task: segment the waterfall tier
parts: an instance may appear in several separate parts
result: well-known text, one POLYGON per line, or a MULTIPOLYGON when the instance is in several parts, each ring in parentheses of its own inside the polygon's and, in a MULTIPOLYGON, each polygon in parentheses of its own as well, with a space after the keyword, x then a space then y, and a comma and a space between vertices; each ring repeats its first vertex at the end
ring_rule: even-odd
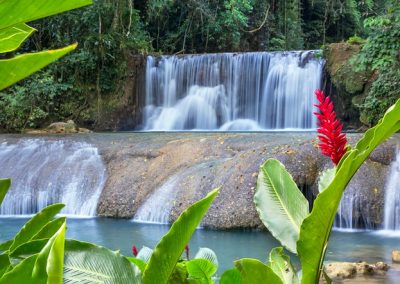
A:
POLYGON ((311 129, 316 127, 316 121, 313 115, 315 99, 314 94, 315 89, 320 88, 322 76, 323 60, 315 58, 313 50, 302 52, 264 52, 235 54, 231 53, 176 56, 148 57, 146 71, 146 104, 144 112, 144 130, 158 130, 162 131, 177 130, 219 130, 223 131, 238 130, 311 129))
POLYGON ((96 214, 97 203, 105 182, 106 170, 97 149, 86 142, 73 142, 65 140, 48 141, 43 139, 24 139, 14 144, 3 142, 0 146, 0 178, 12 178, 12 185, 0 209, 0 215, 18 215, 33 214, 53 203, 63 203, 67 205, 61 213, 71 215, 92 216, 96 214))
POLYGON ((384 218, 384 230, 400 231, 400 151, 397 152, 396 160, 392 163, 388 181, 386 185, 385 197, 384 218))

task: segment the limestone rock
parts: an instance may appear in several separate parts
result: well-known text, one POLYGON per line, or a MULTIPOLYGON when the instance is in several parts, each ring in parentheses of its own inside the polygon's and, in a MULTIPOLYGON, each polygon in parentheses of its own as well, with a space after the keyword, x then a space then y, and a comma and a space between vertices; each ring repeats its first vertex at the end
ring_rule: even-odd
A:
POLYGON ((350 263, 352 262, 333 262, 325 265, 325 271, 331 279, 347 279, 349 278, 374 276, 375 274, 380 275, 384 274, 390 268, 387 264, 383 262, 378 262, 375 264, 370 264, 366 262, 350 263))
POLYGON ((77 133, 79 129, 74 122, 75 121, 69 120, 66 122, 57 122, 50 124, 47 128, 48 132, 51 133, 77 133))
POLYGON ((325 271, 330 278, 341 278, 345 279, 347 278, 351 278, 355 276, 357 272, 357 268, 355 263, 343 262, 335 262, 333 263, 329 263, 329 264, 325 266, 325 271))
POLYGON ((400 251, 398 250, 393 250, 392 253, 392 261, 396 263, 400 263, 400 251))

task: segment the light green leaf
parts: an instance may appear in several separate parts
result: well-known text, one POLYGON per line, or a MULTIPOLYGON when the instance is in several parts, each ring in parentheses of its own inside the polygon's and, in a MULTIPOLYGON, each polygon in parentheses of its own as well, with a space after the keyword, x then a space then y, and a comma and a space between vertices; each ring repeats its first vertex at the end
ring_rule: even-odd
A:
POLYGON ((211 284, 214 282, 210 279, 216 272, 217 271, 217 267, 210 261, 206 259, 203 259, 199 258, 197 259, 193 259, 187 262, 186 265, 187 270, 190 279, 196 279, 198 284, 199 283, 211 284))
POLYGON ((322 172, 322 173, 319 180, 318 187, 319 192, 321 192, 327 188, 332 181, 334 177, 336 172, 336 168, 331 168, 322 172))
MULTIPOLYGON (((44 67, 54 61, 65 55, 76 48, 77 44, 75 44, 59 49, 55 50, 51 50, 34 53, 25 54, 17 56, 13 58, 9 59, 0 60, 0 90, 4 89, 44 67)), ((0 1, 0 3, 10 2, 13 3, 17 3, 20 1, 0 1)))
POLYGON ((31 283, 35 283, 32 278, 32 271, 35 264, 37 258, 37 254, 36 254, 29 257, 22 261, 11 270, 4 274, 2 278, 0 278, 0 284, 12 284, 31 283))
POLYGON ((90 0, 54 0, 50 1, 46 0, 28 0, 8 1, 2 0, 0 3, 0 29, 8 28, 15 25, 19 23, 25 23, 48 16, 56 14, 77 8, 91 4, 93 2, 90 0))
POLYGON ((377 146, 396 132, 400 130, 400 100, 398 100, 395 105, 391 107, 377 125, 366 132, 363 137, 357 144, 355 148, 351 150, 339 164, 334 178, 328 187, 316 198, 312 212, 304 221, 301 227, 300 237, 297 246, 302 266, 302 283, 307 284, 318 283, 321 275, 321 271, 332 226, 343 192, 351 179, 358 169, 368 156, 377 146))
POLYGON ((88 243, 72 240, 66 240, 65 245, 64 276, 64 283, 76 284, 81 283, 123 284, 131 284, 140 283, 140 279, 135 276, 133 264, 118 252, 114 252, 103 247, 88 243))
POLYGON ((51 238, 54 234, 56 234, 61 227, 66 221, 66 217, 59 217, 61 218, 57 218, 47 223, 37 234, 32 237, 32 240, 43 239, 47 239, 51 238))
POLYGON ((39 253, 32 271, 32 276, 34 280, 34 283, 41 284, 39 283, 57 284, 61 284, 62 282, 63 267, 64 253, 64 243, 65 239, 66 223, 64 222, 57 232, 50 238, 44 247, 39 253))
POLYGON ((133 257, 126 257, 129 261, 135 265, 140 271, 142 273, 143 273, 146 267, 147 263, 141 259, 140 259, 133 257))
POLYGON ((153 283, 162 284, 167 283, 173 271, 175 266, 185 247, 203 217, 211 205, 218 193, 220 189, 215 189, 208 194, 205 198, 195 203, 183 212, 180 216, 174 223, 169 231, 161 240, 157 245, 147 266, 144 273, 143 280, 145 284, 155 284, 153 283))
POLYGON ((1 206, 3 199, 4 201, 5 196, 7 193, 9 189, 11 184, 11 180, 9 179, 0 179, 0 206, 1 206))
POLYGON ((11 253, 9 255, 11 263, 15 266, 23 260, 35 254, 37 254, 44 248, 48 241, 48 239, 42 239, 38 240, 32 240, 23 244, 19 246, 11 253))
POLYGON ((54 204, 45 208, 38 213, 30 220, 29 220, 17 234, 14 239, 12 244, 9 249, 10 253, 19 246, 26 242, 30 240, 39 232, 40 232, 43 227, 64 207, 64 204, 54 204))
POLYGON ((209 248, 199 248, 199 249, 194 258, 195 259, 206 259, 210 261, 212 263, 218 268, 218 261, 217 256, 214 251, 209 248))
POLYGON ((299 237, 300 227, 302 222, 309 212, 309 205, 307 200, 298 188, 292 177, 286 170, 284 166, 276 159, 268 159, 260 168, 260 172, 258 176, 256 192, 254 197, 254 201, 261 220, 274 237, 284 246, 293 253, 297 253, 296 248, 296 243, 299 237))
POLYGON ((256 259, 245 258, 235 261, 235 266, 240 272, 243 284, 267 283, 279 284, 283 284, 282 280, 274 272, 271 268, 260 261, 256 259))
POLYGON ((290 260, 289 256, 285 255, 282 247, 279 247, 272 249, 269 256, 269 265, 272 269, 281 279, 284 284, 298 284, 299 282, 296 272, 290 260))
POLYGON ((240 272, 235 268, 233 269, 231 269, 227 270, 223 273, 219 282, 219 284, 243 284, 243 283, 240 272))
POLYGON ((10 52, 15 50, 20 47, 20 46, 32 33, 35 29, 23 23, 20 23, 15 25, 4 29, 0 29, 0 53, 10 52))

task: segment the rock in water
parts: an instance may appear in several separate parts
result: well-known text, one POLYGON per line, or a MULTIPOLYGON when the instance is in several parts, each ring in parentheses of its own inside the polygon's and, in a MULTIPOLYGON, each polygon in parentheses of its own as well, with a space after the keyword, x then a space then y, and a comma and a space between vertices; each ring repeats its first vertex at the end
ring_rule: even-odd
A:
POLYGON ((393 250, 392 253, 392 261, 395 263, 400 263, 400 251, 398 250, 393 250))

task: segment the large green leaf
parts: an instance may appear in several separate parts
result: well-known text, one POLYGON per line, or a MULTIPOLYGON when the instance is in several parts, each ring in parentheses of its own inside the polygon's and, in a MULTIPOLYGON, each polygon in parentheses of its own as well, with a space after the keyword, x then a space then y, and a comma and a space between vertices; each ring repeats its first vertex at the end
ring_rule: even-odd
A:
POLYGON ((196 229, 201 220, 209 208, 219 191, 219 189, 216 189, 211 192, 203 199, 195 203, 183 212, 180 216, 174 223, 169 231, 161 240, 157 245, 146 268, 143 277, 144 284, 155 284, 153 283, 162 284, 167 283, 170 276, 186 245, 189 241, 193 233, 196 229))
POLYGON ((140 283, 140 279, 135 276, 134 267, 127 259, 118 252, 114 252, 103 247, 88 243, 72 240, 66 240, 65 245, 64 276, 64 283, 91 283, 114 284, 131 284, 140 283))
POLYGON ((274 272, 271 268, 260 261, 256 259, 245 258, 235 261, 235 265, 241 274, 243 284, 269 283, 278 284, 283 284, 282 280, 274 272))
POLYGON ((0 3, 0 29, 8 28, 15 25, 15 24, 28 22, 48 16, 56 14, 77 8, 91 4, 93 2, 90 0, 35 0, 36 1, 28 0, 17 0, 19 1, 2 0, 0 3))
POLYGON ((8 190, 9 189, 11 184, 11 180, 9 179, 0 179, 0 207, 4 199, 6 194, 7 194, 8 190))
POLYGON ((189 275, 189 278, 192 279, 196 280, 196 283, 207 284, 211 284, 214 282, 210 279, 216 272, 217 271, 217 267, 210 261, 206 259, 199 258, 197 259, 193 259, 187 262, 186 265, 187 271, 189 275))
POLYGON ((32 274, 34 281, 38 284, 42 283, 55 284, 61 284, 63 277, 64 247, 65 235, 66 227, 66 223, 64 222, 57 232, 51 237, 45 246, 38 255, 35 265, 33 269, 32 274))
POLYGON ((12 244, 9 249, 10 253, 19 246, 28 241, 32 239, 37 233, 41 231, 44 226, 65 206, 62 204, 54 204, 45 208, 38 213, 30 220, 29 220, 17 234, 14 239, 12 244))
POLYGON ((298 284, 299 282, 296 272, 290 260, 289 256, 285 255, 282 247, 278 247, 271 250, 269 257, 269 265, 276 274, 280 277, 284 284, 298 284))
POLYGON ((0 284, 12 284, 31 283, 35 283, 32 278, 32 271, 37 259, 38 254, 36 254, 29 257, 22 261, 11 270, 4 274, 2 278, 0 278, 0 284))
POLYGON ((241 275, 238 269, 234 268, 235 269, 231 269, 227 270, 223 273, 219 282, 219 284, 243 284, 243 282, 241 276, 241 275))
POLYGON ((254 201, 261 220, 275 238, 280 241, 282 245, 292 252, 296 254, 296 243, 299 237, 300 229, 301 224, 309 212, 309 205, 307 200, 298 188, 292 177, 286 170, 284 166, 276 159, 269 159, 260 167, 260 171, 258 178, 256 192, 254 197, 254 201))
POLYGON ((0 29, 0 53, 10 52, 15 50, 20 47, 20 46, 25 40, 25 39, 29 37, 35 29, 34 29, 27 25, 23 23, 20 23, 15 25, 4 29, 0 29))
MULTIPOLYGON (((75 44, 59 49, 39 52, 20 55, 13 58, 9 59, 0 60, 0 90, 1 90, 11 85, 35 72, 70 52, 75 49, 77 45, 75 44)), ((17 2, 15 1, 0 1, 0 3, 7 2, 17 2)))
POLYGON ((327 188, 316 198, 312 212, 304 221, 301 227, 300 237, 297 244, 297 248, 302 266, 302 284, 318 283, 320 277, 328 241, 336 213, 344 190, 351 179, 361 165, 372 151, 382 142, 400 129, 400 100, 398 100, 395 105, 391 107, 377 125, 366 132, 363 137, 357 144, 355 148, 351 150, 339 164, 334 178, 327 188))

